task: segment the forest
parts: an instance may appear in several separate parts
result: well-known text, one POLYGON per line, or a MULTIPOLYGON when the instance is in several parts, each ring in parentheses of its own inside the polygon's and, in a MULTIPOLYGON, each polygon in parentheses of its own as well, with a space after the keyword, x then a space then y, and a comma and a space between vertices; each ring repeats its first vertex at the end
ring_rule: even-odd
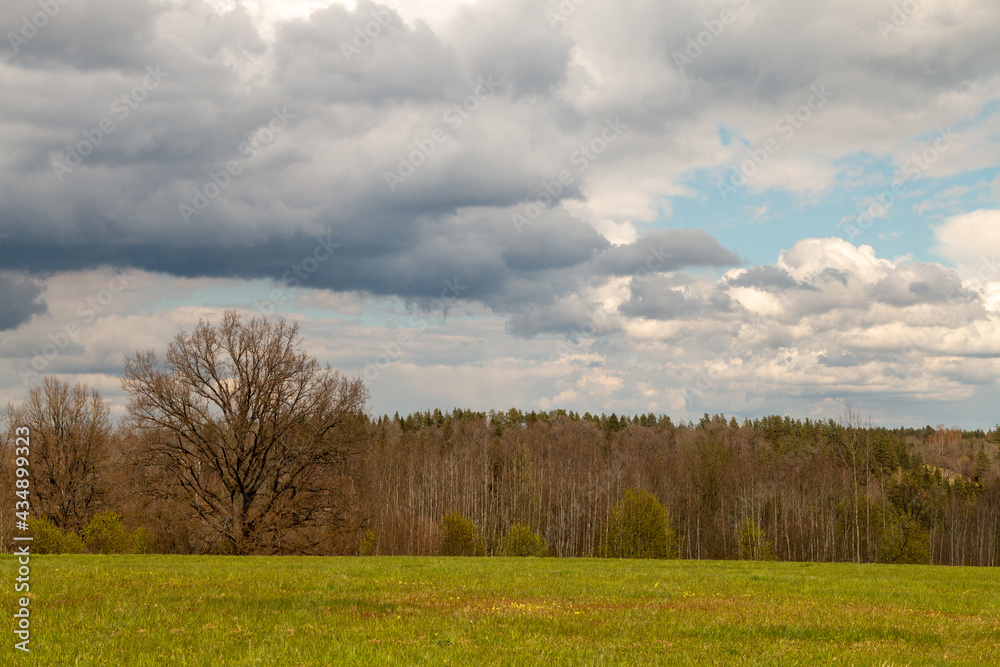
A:
MULTIPOLYGON (((96 391, 48 377, 4 413, 0 479, 15 480, 14 428, 30 429, 30 522, 38 551, 206 554, 514 555, 906 563, 995 566, 1000 560, 1000 428, 973 431, 942 427, 883 428, 849 407, 839 420, 814 421, 775 415, 754 419, 705 414, 696 424, 653 414, 624 415, 567 411, 441 411, 372 416, 364 383, 321 365, 302 350, 297 325, 228 313, 217 326, 204 321, 191 333, 180 331, 161 362, 152 350, 127 359, 121 384, 129 397, 127 416, 112 422, 106 400, 96 391)), ((0 545, 9 550, 15 529, 15 492, 7 481, 0 502, 0 545)))

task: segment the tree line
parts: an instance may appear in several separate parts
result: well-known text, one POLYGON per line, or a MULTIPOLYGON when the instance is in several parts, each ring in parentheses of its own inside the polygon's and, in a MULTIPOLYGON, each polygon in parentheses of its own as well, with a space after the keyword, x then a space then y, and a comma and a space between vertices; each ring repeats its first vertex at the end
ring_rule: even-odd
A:
MULTIPOLYGON (((216 326, 203 320, 191 333, 180 331, 161 360, 154 351, 137 352, 126 361, 122 383, 129 399, 126 417, 113 424, 105 400, 95 391, 47 376, 18 406, 7 406, 0 469, 5 488, 13 485, 13 428, 27 425, 31 431, 32 529, 42 550, 67 551, 258 554, 404 554, 600 556, 997 565, 1000 558, 1000 430, 878 428, 851 409, 838 421, 801 420, 779 415, 744 421, 708 414, 695 424, 652 414, 627 416, 554 411, 477 412, 460 409, 374 417, 368 413, 368 391, 362 382, 321 365, 302 350, 297 324, 226 313, 216 326)), ((9 550, 14 530, 13 488, 0 497, 0 545, 9 550)))

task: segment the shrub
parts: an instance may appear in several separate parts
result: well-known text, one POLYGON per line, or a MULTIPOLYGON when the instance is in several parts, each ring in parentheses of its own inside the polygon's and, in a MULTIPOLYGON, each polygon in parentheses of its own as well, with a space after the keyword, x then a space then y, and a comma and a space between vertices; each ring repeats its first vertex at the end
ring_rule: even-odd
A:
POLYGON ((135 554, 147 554, 152 553, 153 549, 152 538, 144 528, 140 527, 135 532, 132 537, 133 542, 131 552, 135 554))
POLYGON ((531 556, 545 556, 547 552, 547 546, 543 537, 524 524, 517 523, 510 526, 500 545, 500 555, 524 557, 531 556))
POLYGON ((678 554, 678 539, 667 512, 654 494, 644 490, 630 489, 624 493, 617 505, 610 512, 605 540, 599 551, 606 557, 629 558, 676 558, 678 554))
POLYGON ((370 556, 374 554, 377 543, 377 538, 374 532, 370 530, 367 530, 361 540, 359 547, 359 555, 364 556, 370 556))
POLYGON ((446 556, 475 556, 482 555, 484 551, 483 541, 475 524, 469 519, 458 513, 450 513, 443 516, 441 524, 441 555, 446 556))
MULTIPOLYGON (((91 553, 118 554, 133 553, 135 546, 135 536, 129 532, 125 526, 121 516, 110 510, 108 510, 94 516, 83 529, 82 534, 83 542, 91 553)), ((148 537, 143 530, 145 542, 149 542, 148 537)))
POLYGON ((744 560, 765 561, 772 561, 776 559, 773 549, 763 530, 752 517, 747 517, 737 530, 737 539, 740 550, 740 558, 744 560))
POLYGON ((32 517, 27 520, 33 540, 31 549, 34 553, 43 554, 82 553, 84 549, 84 545, 80 536, 72 532, 64 532, 57 527, 48 519, 44 517, 32 517))
POLYGON ((929 530, 909 513, 900 513, 894 510, 882 532, 879 547, 879 562, 883 563, 906 564, 930 564, 930 539, 929 530))

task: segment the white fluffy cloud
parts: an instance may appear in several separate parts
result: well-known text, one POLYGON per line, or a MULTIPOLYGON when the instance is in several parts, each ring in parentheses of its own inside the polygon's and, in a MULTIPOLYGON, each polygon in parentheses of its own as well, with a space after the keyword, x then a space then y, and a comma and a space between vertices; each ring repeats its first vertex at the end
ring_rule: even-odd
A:
POLYGON ((1000 268, 997 264, 1000 253, 1000 210, 983 209, 951 218, 935 228, 934 233, 938 243, 937 252, 959 267, 971 277, 977 277, 984 282, 1000 282, 1000 268))

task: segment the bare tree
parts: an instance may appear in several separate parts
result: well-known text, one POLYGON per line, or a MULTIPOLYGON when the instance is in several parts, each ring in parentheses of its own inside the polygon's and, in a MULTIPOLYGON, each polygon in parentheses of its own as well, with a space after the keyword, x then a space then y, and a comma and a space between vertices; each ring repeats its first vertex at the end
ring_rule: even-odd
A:
POLYGON ((164 368, 158 368, 154 351, 140 352, 126 361, 123 387, 130 396, 129 413, 132 423, 144 436, 139 463, 159 471, 170 494, 184 500, 233 554, 310 550, 345 521, 337 487, 364 436, 368 392, 361 380, 345 377, 302 352, 298 325, 256 317, 244 323, 236 311, 226 311, 218 327, 201 320, 191 335, 180 332, 168 348, 164 368))
POLYGON ((851 472, 851 477, 854 537, 853 558, 858 563, 862 562, 861 513, 860 506, 862 499, 865 503, 865 534, 868 545, 865 550, 870 552, 871 528, 870 503, 867 495, 862 496, 861 490, 870 488, 872 476, 872 458, 873 450, 872 441, 873 421, 870 413, 864 419, 859 411, 848 404, 845 408, 843 420, 844 434, 838 453, 843 464, 851 472))
POLYGON ((33 512, 47 517, 62 529, 77 530, 101 507, 105 491, 101 484, 101 475, 109 454, 109 444, 112 428, 109 418, 109 410, 99 393, 81 384, 71 385, 46 375, 41 386, 33 387, 20 407, 8 406, 6 418, 9 428, 24 426, 29 428, 31 446, 30 469, 33 512))

